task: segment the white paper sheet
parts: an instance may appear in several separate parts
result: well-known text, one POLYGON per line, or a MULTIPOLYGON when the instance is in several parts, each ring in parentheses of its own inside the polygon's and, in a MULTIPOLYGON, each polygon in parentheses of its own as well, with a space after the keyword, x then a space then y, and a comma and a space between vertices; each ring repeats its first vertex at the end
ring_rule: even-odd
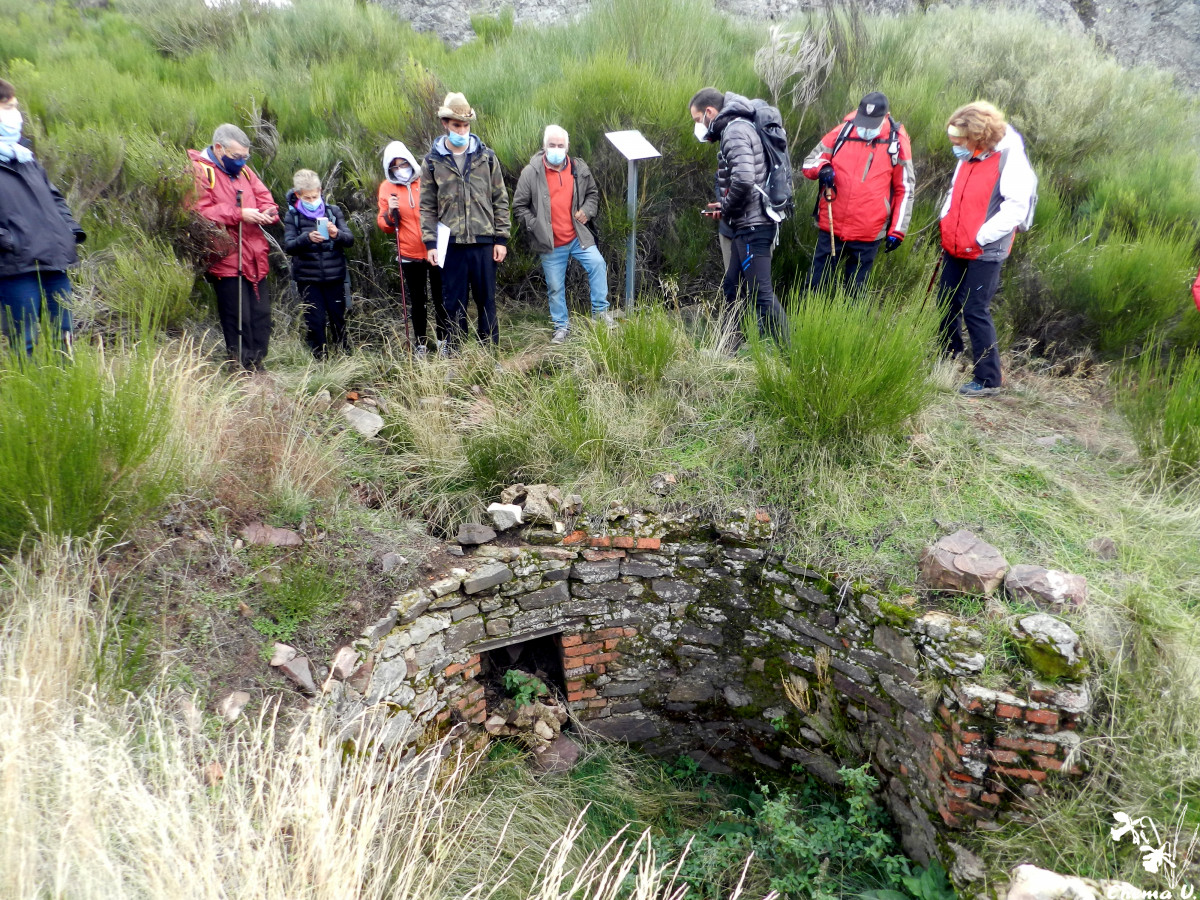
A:
POLYGON ((446 256, 448 249, 451 232, 449 228, 439 221, 437 225, 437 244, 436 249, 439 268, 444 268, 446 256))
POLYGON ((623 156, 630 160, 637 160, 653 158, 661 156, 660 152, 652 146, 644 136, 638 130, 630 130, 606 133, 606 137, 623 156))

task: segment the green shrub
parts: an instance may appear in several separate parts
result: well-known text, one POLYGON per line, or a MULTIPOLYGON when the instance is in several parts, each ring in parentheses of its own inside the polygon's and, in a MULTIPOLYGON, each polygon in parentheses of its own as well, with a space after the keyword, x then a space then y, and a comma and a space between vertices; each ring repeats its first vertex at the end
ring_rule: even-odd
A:
POLYGON ((191 269, 179 260, 171 249, 160 240, 144 239, 135 243, 114 247, 110 257, 99 269, 99 286, 101 300, 108 309, 130 325, 137 337, 153 337, 158 331, 178 328, 194 308, 191 298, 195 277, 191 269))
POLYGON ((82 536, 104 526, 114 536, 164 500, 177 482, 173 397, 165 360, 140 346, 118 356, 82 342, 77 344, 71 361, 57 349, 57 335, 44 333, 31 359, 9 352, 0 357, 0 549, 12 550, 25 539, 41 535, 82 536))
POLYGON ((628 389, 646 389, 656 386, 670 365, 680 356, 684 346, 684 338, 677 322, 660 305, 641 307, 635 314, 622 320, 616 329, 601 326, 589 328, 585 333, 586 347, 595 364, 619 384, 628 389))
POLYGON ((937 323, 936 310, 889 299, 878 306, 839 292, 815 294, 790 305, 788 339, 782 347, 749 331, 757 399, 767 415, 779 419, 788 430, 815 444, 841 444, 859 442, 873 435, 891 436, 900 433, 907 422, 930 402, 935 388, 928 377, 937 323))
POLYGON ((1193 475, 1200 470, 1200 351, 1170 352, 1164 366, 1161 345, 1156 341, 1127 368, 1119 384, 1117 398, 1119 408, 1128 422, 1140 455, 1149 463, 1171 477, 1193 475))
POLYGON ((253 619, 253 628, 266 637, 280 641, 292 641, 301 627, 331 614, 346 597, 346 586, 340 577, 326 568, 309 562, 299 561, 283 565, 277 582, 268 581, 263 584, 260 611, 264 614, 253 619))

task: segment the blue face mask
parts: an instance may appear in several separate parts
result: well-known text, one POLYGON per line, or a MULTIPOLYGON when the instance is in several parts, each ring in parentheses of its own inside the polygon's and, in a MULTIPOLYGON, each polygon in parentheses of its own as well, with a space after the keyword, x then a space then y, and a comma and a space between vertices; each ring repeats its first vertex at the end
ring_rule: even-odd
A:
POLYGON ((23 117, 18 109, 5 109, 0 112, 0 142, 15 143, 21 139, 23 124, 23 117))
POLYGON ((965 146, 956 145, 952 145, 952 151, 955 157, 959 160, 965 161, 970 159, 973 155, 972 151, 965 146))
POLYGON ((469 137, 469 133, 461 134, 452 130, 447 132, 449 143, 456 147, 463 147, 468 143, 469 137))
POLYGON ((235 159, 227 155, 220 159, 222 167, 227 174, 232 177, 237 177, 240 173, 242 169, 247 163, 249 159, 235 159))
POLYGON ((881 126, 876 128, 866 129, 861 127, 857 127, 858 135, 864 140, 870 141, 878 137, 881 132, 881 126))
POLYGON ((550 148, 545 151, 545 158, 551 165, 556 167, 562 165, 566 157, 566 151, 562 148, 550 148))
POLYGON ((319 198, 316 202, 311 203, 302 199, 300 202, 303 208, 310 212, 317 212, 323 208, 323 198, 319 198))

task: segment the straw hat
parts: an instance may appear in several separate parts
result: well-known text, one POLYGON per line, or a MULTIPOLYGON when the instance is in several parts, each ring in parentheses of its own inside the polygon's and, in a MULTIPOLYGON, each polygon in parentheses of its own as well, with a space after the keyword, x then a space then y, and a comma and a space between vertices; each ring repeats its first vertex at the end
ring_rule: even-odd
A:
POLYGON ((447 94, 437 114, 440 119, 451 119, 464 122, 472 122, 475 118, 475 112, 471 107, 463 94, 455 92, 447 94))

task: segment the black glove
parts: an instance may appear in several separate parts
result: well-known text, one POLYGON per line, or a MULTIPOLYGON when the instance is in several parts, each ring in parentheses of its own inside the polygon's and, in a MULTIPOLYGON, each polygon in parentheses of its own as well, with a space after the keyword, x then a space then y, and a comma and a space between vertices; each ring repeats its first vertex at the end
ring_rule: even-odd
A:
POLYGON ((74 238, 76 244, 81 244, 85 242, 87 237, 86 232, 81 229, 78 229, 73 232, 74 238))
POLYGON ((818 180, 821 187, 827 189, 834 189, 835 185, 835 173, 832 165, 827 164, 819 172, 818 180))
POLYGON ((0 252, 13 252, 15 249, 15 242, 11 233, 6 229, 0 229, 0 252))
POLYGON ((884 251, 886 253, 890 253, 901 245, 903 238, 895 235, 890 235, 886 237, 884 251))

